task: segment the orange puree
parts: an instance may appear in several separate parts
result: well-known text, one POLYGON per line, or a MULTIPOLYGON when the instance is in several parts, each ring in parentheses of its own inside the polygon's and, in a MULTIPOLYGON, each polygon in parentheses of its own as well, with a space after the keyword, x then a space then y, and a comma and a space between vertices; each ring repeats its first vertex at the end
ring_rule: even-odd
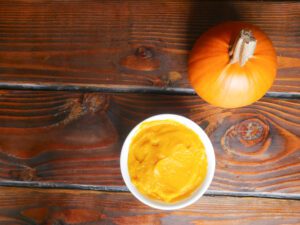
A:
POLYGON ((204 147, 198 136, 194 131, 182 124, 173 120, 156 120, 142 123, 137 133, 132 140, 129 151, 128 166, 130 177, 132 182, 141 193, 151 198, 167 202, 174 202, 187 197, 192 194, 195 189, 200 186, 206 176, 207 166, 207 161, 204 147))

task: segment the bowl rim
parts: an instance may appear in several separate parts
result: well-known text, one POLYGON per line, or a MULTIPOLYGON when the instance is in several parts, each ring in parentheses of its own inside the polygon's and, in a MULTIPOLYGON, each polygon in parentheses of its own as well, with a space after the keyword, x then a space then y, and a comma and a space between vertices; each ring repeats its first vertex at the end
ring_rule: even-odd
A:
POLYGON ((205 193, 212 181, 215 171, 215 167, 216 163, 214 150, 211 142, 209 138, 203 129, 197 124, 193 121, 183 116, 174 114, 159 114, 150 117, 142 121, 135 126, 130 132, 126 138, 124 142, 121 150, 120 163, 121 173, 124 181, 126 185, 129 190, 134 196, 136 198, 143 203, 153 208, 164 210, 174 210, 183 208, 192 204, 198 200, 205 193), (201 184, 192 194, 192 195, 180 201, 173 203, 167 203, 149 198, 140 193, 131 181, 128 170, 128 159, 129 147, 133 138, 141 125, 145 122, 153 121, 158 120, 166 120, 168 119, 173 120, 178 122, 193 130, 199 137, 203 144, 205 148, 205 152, 207 157, 207 172, 206 176, 204 180, 201 184))

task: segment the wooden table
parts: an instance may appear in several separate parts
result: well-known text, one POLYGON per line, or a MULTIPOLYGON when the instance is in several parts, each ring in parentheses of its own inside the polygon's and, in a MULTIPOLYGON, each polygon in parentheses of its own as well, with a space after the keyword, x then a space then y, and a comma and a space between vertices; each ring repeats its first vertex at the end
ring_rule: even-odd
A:
POLYGON ((118 224, 203 224, 207 225, 218 224, 226 225, 239 224, 300 224, 300 25, 300 3, 291 1, 194 1, 102 1, 83 1, 0 0, 0 225, 20 224, 71 225, 118 224), (146 117, 160 113, 175 113, 189 117, 207 131, 214 145, 217 161, 215 177, 206 195, 195 204, 182 210, 174 211, 161 211, 152 209, 138 202, 127 190, 121 176, 119 166, 120 146, 131 128, 146 117), (279 69, 275 83, 265 97, 253 105, 236 109, 223 109, 211 106, 195 95, 187 80, 187 56, 196 38, 208 28, 222 21, 237 20, 246 21, 260 26, 271 38, 278 54, 279 69))

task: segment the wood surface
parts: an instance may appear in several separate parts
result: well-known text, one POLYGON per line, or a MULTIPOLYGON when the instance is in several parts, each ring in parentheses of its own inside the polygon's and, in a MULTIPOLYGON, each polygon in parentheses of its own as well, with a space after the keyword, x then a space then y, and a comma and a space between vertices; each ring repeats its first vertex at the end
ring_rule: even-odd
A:
POLYGON ((0 0, 0 87, 36 88, 40 87, 54 89, 65 88, 66 84, 81 89, 96 87, 116 89, 121 87, 131 89, 148 86, 160 88, 171 87, 190 87, 187 78, 187 58, 193 44, 199 35, 212 26, 221 22, 231 20, 239 20, 252 23, 259 26, 267 33, 274 43, 278 56, 279 69, 277 78, 270 91, 279 92, 300 93, 300 76, 299 72, 300 64, 300 3, 296 1, 146 1, 93 1, 89 0, 63 1, 46 1, 0 0))
POLYGON ((119 193, 72 190, 61 190, 14 188, 10 188, 0 187, 0 202, 1 206, 0 215, 0 225, 27 225, 31 224, 52 225, 101 225, 132 225, 136 224, 140 225, 149 224, 154 225, 158 224, 171 225, 219 225, 220 223, 226 225, 250 225, 254 224, 259 225, 293 225, 300 224, 300 201, 292 200, 280 200, 260 198, 211 197, 205 196, 193 205, 181 210, 171 211, 166 211, 156 210, 146 206, 137 201, 130 193, 119 193))
POLYGON ((0 0, 0 225, 70 225, 121 224, 220 225, 250 224, 265 225, 300 224, 300 201, 290 199, 300 199, 300 99, 292 99, 300 95, 300 3, 296 1, 105 1, 80 0, 68 1, 0 0), (213 143, 217 160, 216 173, 208 194, 192 206, 176 211, 161 211, 152 209, 140 203, 129 193, 115 191, 126 190, 119 169, 120 150, 125 137, 136 124, 148 117, 159 113, 175 113, 189 117, 205 129, 213 143), (272 40, 278 55, 278 75, 267 96, 284 96, 290 99, 270 98, 266 97, 251 106, 235 109, 222 109, 209 105, 196 96, 162 95, 151 95, 150 92, 186 94, 192 92, 187 77, 187 61, 189 52, 198 36, 214 25, 227 20, 239 20, 252 23, 262 28, 272 40), (92 93, 91 91, 128 92, 146 92, 149 94, 132 94, 92 93), (57 189, 53 187, 106 190, 107 192, 57 189), (7 88, 57 90, 53 91, 3 90, 7 88), (238 197, 242 195, 285 198, 281 199, 238 197), (91 92, 63 92, 58 90, 78 90, 91 92), (23 188, 5 186, 18 185, 23 188))
POLYGON ((119 167, 119 158, 121 146, 128 132, 138 123, 151 115, 163 113, 175 113, 189 117, 206 130, 212 140, 216 155, 217 161, 216 173, 210 190, 228 191, 281 193, 300 194, 300 150, 300 100, 265 98, 253 105, 237 109, 222 109, 209 105, 196 96, 147 95, 143 94, 114 94, 29 91, 1 91, 0 96, 0 175, 1 181, 34 181, 52 183, 99 185, 118 187, 124 186, 119 167))

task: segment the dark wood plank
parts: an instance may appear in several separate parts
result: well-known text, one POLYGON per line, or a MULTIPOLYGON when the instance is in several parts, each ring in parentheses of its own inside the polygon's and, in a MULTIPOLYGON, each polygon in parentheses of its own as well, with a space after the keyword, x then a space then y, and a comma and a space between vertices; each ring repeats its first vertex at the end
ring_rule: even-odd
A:
POLYGON ((239 224, 248 225, 252 224, 263 225, 291 225, 300 224, 300 201, 292 200, 281 200, 258 198, 215 197, 203 197, 193 205, 181 210, 173 211, 162 211, 153 209, 143 205, 139 202, 129 193, 118 193, 87 191, 55 190, 39 189, 5 188, 0 186, 0 202, 1 206, 0 215, 0 224, 7 225, 18 224, 23 225, 27 224, 68 225, 68 224, 85 225, 103 224, 108 225, 112 224, 116 225, 153 224, 187 225, 198 224, 216 225, 221 223, 225 225, 232 225, 239 224))
POLYGON ((108 105, 108 96, 103 95, 63 93, 59 92, 8 92, 0 97, 0 151, 1 178, 26 181, 31 180, 89 184, 108 184, 113 183, 116 175, 119 184, 122 183, 120 176, 118 159, 119 155, 119 140, 117 131, 108 117, 106 112, 108 105), (103 171, 100 177, 97 171, 103 171))
POLYGON ((84 89, 84 85, 112 87, 118 85, 129 88, 134 88, 138 86, 171 87, 190 87, 187 78, 187 60, 188 54, 198 36, 210 27, 223 21, 238 20, 249 22, 260 26, 270 37, 274 43, 278 56, 279 67, 277 79, 270 91, 282 92, 299 93, 300 81, 299 73, 300 69, 300 3, 289 1, 155 1, 92 1, 88 0, 66 1, 25 1, 17 0, 7 1, 1 0, 0 8, 0 86, 19 85, 29 85, 34 88, 36 84, 41 86, 55 88, 65 85, 73 85, 84 89))
POLYGON ((217 167, 215 177, 209 190, 251 192, 290 193, 300 194, 299 172, 300 166, 299 154, 300 140, 300 100, 289 100, 266 98, 250 106, 237 109, 222 109, 208 105, 196 96, 145 95, 141 94, 111 94, 51 92, 11 91, 1 91, 0 96, 0 175, 1 181, 35 181, 55 183, 118 186, 124 185, 119 168, 119 156, 122 142, 132 127, 142 120, 151 115, 163 113, 174 113, 187 116, 199 124, 209 134, 215 149, 217 160, 217 167))
POLYGON ((129 128, 150 115, 164 113, 173 113, 185 115, 200 125, 209 135, 214 146, 217 160, 217 165, 216 172, 211 189, 214 190, 279 192, 280 193, 300 193, 300 158, 300 100, 282 100, 270 98, 265 98, 258 102, 250 106, 237 109, 222 109, 208 105, 196 96, 190 97, 179 96, 139 95, 117 95, 113 97, 115 104, 121 106, 115 118, 119 117, 123 123, 121 127, 129 128))

